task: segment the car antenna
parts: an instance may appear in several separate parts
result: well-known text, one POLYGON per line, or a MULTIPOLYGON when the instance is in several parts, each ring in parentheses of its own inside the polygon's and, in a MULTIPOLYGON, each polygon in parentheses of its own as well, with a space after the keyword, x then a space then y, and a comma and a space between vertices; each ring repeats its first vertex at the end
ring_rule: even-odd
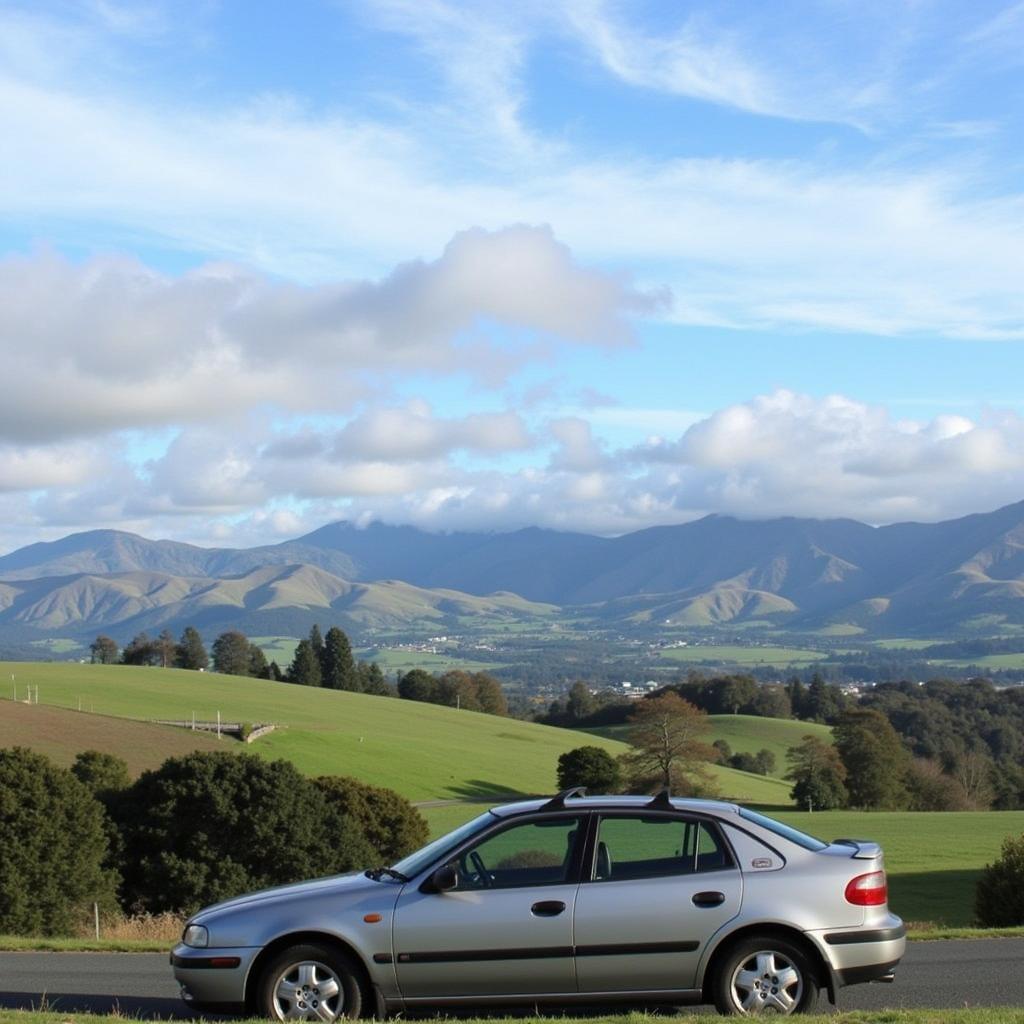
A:
POLYGON ((585 786, 578 786, 564 790, 546 802, 539 810, 546 811, 564 810, 566 800, 574 798, 582 798, 586 795, 587 790, 585 786))
POLYGON ((674 810, 671 800, 671 793, 669 787, 666 786, 645 805, 645 809, 660 810, 674 810))

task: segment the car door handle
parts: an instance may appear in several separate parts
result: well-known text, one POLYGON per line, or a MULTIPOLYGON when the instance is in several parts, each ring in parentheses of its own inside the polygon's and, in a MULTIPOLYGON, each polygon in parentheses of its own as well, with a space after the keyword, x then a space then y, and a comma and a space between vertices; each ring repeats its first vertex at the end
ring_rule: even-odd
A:
POLYGON ((721 905, 725 900, 725 894, 717 891, 705 891, 694 894, 692 898, 693 904, 698 907, 713 907, 721 905))
POLYGON ((562 913, 566 908, 566 903, 559 901, 552 900, 548 901, 541 901, 533 904, 531 908, 531 912, 534 916, 543 917, 553 917, 562 913))

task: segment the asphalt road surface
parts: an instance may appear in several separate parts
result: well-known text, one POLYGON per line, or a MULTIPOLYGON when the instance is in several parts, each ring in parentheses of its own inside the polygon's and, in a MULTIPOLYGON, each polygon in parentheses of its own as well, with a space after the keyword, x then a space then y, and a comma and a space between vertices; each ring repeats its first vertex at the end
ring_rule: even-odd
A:
MULTIPOLYGON (((37 1009, 44 1005, 52 1010, 105 1013, 117 1011, 132 1017, 191 1019, 178 997, 166 954, 43 953, 0 953, 0 1009, 37 1009)), ((1024 975, 1024 939, 912 942, 892 984, 858 985, 839 992, 839 1009, 926 1008, 1023 1005, 1018 978, 1024 975)), ((829 1006, 823 995, 821 1010, 829 1006)))

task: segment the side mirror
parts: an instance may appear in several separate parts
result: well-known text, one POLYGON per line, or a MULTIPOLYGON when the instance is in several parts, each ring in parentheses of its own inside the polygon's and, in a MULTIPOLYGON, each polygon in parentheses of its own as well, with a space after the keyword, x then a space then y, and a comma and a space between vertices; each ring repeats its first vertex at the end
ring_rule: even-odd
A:
POLYGON ((434 871, 430 878, 431 888, 436 892, 441 893, 455 889, 458 885, 459 880, 457 868, 454 864, 447 864, 440 867, 434 871))

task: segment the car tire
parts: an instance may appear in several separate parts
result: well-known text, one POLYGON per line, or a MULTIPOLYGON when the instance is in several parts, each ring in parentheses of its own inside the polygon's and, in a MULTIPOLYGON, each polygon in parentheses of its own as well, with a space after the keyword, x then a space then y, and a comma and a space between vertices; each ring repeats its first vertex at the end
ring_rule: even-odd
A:
POLYGON ((720 1015, 747 1016, 770 1014, 785 1015, 811 1012, 817 1003, 820 985, 811 958, 796 943, 768 935, 754 935, 741 940, 728 949, 718 964, 712 983, 713 1001, 720 1015))
POLYGON ((284 949, 270 960, 261 972, 257 996, 259 1014, 272 1019, 307 1020, 321 1024, 324 1020, 360 1017, 368 1003, 364 989, 363 972, 351 956, 329 945, 303 943, 284 949))

